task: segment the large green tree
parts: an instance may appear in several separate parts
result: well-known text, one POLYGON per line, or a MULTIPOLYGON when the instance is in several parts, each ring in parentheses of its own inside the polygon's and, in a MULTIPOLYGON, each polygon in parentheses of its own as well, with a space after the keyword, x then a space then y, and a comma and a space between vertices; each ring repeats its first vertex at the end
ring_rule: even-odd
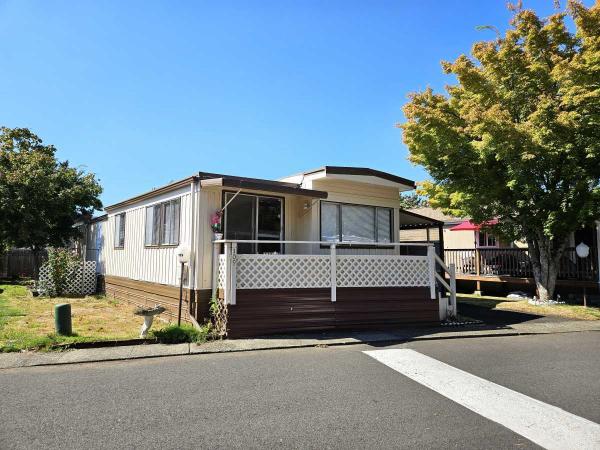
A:
POLYGON ((79 234, 73 226, 76 220, 91 214, 102 206, 99 196, 102 190, 94 175, 70 166, 68 161, 58 161, 55 154, 57 149, 51 145, 44 145, 39 137, 26 128, 11 128, 0 127, 0 244, 30 248, 36 252, 47 246, 62 246, 79 234))
POLYGON ((458 216, 469 216, 479 223, 498 217, 497 232, 508 239, 525 239, 528 244, 538 295, 543 300, 553 299, 559 263, 572 232, 600 216, 600 0, 594 6, 586 7, 579 1, 569 1, 565 10, 545 18, 538 17, 534 11, 522 9, 520 4, 512 7, 514 13, 508 30, 494 40, 474 43, 470 56, 462 55, 453 62, 442 62, 444 73, 454 75, 457 82, 446 88, 446 94, 436 94, 430 89, 412 95, 404 110, 407 121, 401 125, 404 140, 410 151, 410 160, 427 168, 432 179, 421 186, 433 205, 458 216), (574 20, 573 32, 567 24, 569 18, 574 20))
POLYGON ((400 195, 400 208, 405 209, 411 209, 429 206, 428 199, 418 193, 409 193, 411 194, 400 195))

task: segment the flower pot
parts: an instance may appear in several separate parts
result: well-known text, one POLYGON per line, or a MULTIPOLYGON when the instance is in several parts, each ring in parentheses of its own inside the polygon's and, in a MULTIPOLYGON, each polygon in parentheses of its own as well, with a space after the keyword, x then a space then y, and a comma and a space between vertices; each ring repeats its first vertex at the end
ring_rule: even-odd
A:
POLYGON ((214 240, 222 240, 223 238, 223 233, 215 232, 214 235, 214 240))

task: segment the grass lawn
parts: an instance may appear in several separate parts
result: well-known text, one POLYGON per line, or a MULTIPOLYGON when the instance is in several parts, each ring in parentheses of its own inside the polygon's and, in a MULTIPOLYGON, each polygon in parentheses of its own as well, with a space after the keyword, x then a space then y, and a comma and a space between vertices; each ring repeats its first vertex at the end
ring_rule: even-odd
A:
MULTIPOLYGON (((141 317, 133 315, 132 305, 102 296, 89 296, 82 298, 49 298, 33 297, 23 285, 0 285, 4 291, 0 296, 0 352, 15 351, 26 349, 49 350, 53 345, 80 342, 139 338, 140 325, 144 321, 141 317), (73 336, 54 335, 54 305, 59 303, 71 303, 73 336)), ((161 317, 157 317, 152 329, 156 330, 167 324, 161 317)))
POLYGON ((584 307, 580 305, 568 305, 570 304, 542 306, 530 305, 527 300, 514 300, 501 297, 483 296, 478 296, 467 294, 457 294, 460 309, 460 303, 464 303, 487 308, 508 311, 519 312, 543 316, 558 316, 571 319, 584 320, 600 320, 600 308, 594 307, 584 307))

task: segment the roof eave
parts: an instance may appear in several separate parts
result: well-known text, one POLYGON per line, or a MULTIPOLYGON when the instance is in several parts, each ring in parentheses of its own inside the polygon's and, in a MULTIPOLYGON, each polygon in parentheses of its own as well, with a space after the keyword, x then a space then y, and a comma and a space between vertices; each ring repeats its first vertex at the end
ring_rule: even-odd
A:
POLYGON ((262 181, 254 179, 246 179, 234 177, 224 177, 204 179, 200 181, 201 187, 207 188, 212 187, 221 187, 243 189, 297 195, 316 198, 328 198, 328 193, 324 191, 305 189, 284 183, 268 181, 262 181))

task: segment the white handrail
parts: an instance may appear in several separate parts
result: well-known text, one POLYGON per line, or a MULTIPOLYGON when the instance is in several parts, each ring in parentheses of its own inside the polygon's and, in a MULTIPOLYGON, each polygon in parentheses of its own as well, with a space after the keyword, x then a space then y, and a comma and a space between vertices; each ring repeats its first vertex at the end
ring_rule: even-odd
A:
POLYGON ((384 247, 388 247, 392 246, 397 247, 404 246, 417 247, 430 247, 435 244, 429 243, 404 243, 392 242, 388 243, 351 241, 306 241, 284 240, 246 240, 224 239, 212 241, 215 244, 223 244, 227 243, 250 244, 254 243, 261 244, 317 244, 331 246, 331 245, 340 246, 353 246, 384 247))
POLYGON ((456 278, 455 265, 456 264, 452 263, 447 266, 443 260, 435 253, 435 260, 439 265, 449 276, 449 283, 446 282, 445 279, 436 272, 436 279, 448 290, 450 294, 450 298, 449 305, 452 312, 455 317, 457 314, 456 285, 456 278))

